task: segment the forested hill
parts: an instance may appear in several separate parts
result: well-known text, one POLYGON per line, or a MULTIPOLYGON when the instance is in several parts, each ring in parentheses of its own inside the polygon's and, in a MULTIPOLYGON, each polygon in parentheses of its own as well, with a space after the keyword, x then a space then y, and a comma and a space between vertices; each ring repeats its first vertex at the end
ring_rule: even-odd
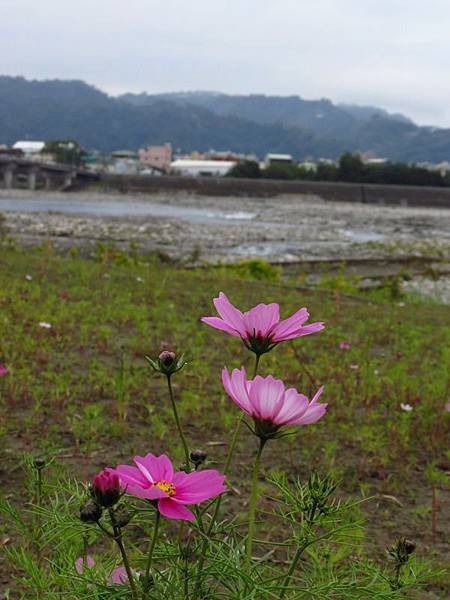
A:
POLYGON ((0 143, 13 143, 19 139, 77 139, 84 147, 107 151, 122 149, 136 149, 144 145, 171 141, 175 149, 187 152, 192 150, 225 149, 262 156, 268 152, 287 152, 299 159, 310 157, 334 158, 346 151, 370 151, 393 160, 438 162, 450 158, 450 130, 420 127, 401 115, 393 115, 374 107, 336 105, 328 100, 309 101, 296 96, 284 97, 256 95, 240 96, 201 92, 151 95, 143 94, 128 94, 114 98, 81 81, 28 81, 22 77, 0 77, 0 143))

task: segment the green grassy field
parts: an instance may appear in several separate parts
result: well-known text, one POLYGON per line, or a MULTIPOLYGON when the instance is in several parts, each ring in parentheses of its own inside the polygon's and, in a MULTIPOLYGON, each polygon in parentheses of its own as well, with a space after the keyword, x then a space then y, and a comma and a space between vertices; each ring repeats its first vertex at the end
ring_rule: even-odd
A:
MULTIPOLYGON (((128 461, 136 453, 165 452, 181 463, 183 456, 173 428, 165 384, 147 365, 143 355, 157 356, 163 347, 186 353, 190 363, 173 381, 179 409, 190 446, 206 448, 210 463, 219 469, 223 464, 238 410, 225 395, 219 378, 222 367, 251 366, 251 356, 239 341, 199 323, 200 317, 215 314, 211 300, 221 290, 243 311, 260 302, 280 302, 283 318, 302 306, 308 306, 312 321, 326 321, 324 332, 282 344, 261 359, 261 374, 274 374, 308 395, 324 383, 323 401, 329 402, 328 414, 315 426, 302 428, 299 435, 269 445, 263 469, 279 468, 305 479, 312 468, 329 473, 342 480, 342 491, 356 498, 375 496, 365 504, 368 553, 376 559, 383 557, 386 547, 402 535, 417 543, 417 555, 435 559, 437 565, 448 564, 450 497, 446 480, 450 467, 449 438, 450 413, 444 410, 450 396, 450 308, 401 298, 379 300, 296 289, 294 279, 287 284, 249 279, 233 269, 186 270, 151 260, 104 254, 101 260, 56 256, 49 246, 35 251, 2 250, 0 273, 0 360, 10 372, 0 379, 0 434, 2 491, 20 505, 24 483, 19 461, 23 453, 53 457, 82 479, 90 477, 102 467, 128 461), (350 349, 340 349, 342 340, 350 343, 350 349), (401 404, 413 407, 407 412, 401 404)), ((255 440, 242 430, 230 476, 235 489, 224 502, 226 512, 246 513, 249 475, 255 451, 255 440)), ((445 577, 433 590, 441 598, 447 592, 445 577)), ((4 587, 12 572, 3 560, 4 587)), ((8 524, 2 524, 0 535, 8 536, 8 524)), ((271 527, 266 521, 260 534, 271 527)))

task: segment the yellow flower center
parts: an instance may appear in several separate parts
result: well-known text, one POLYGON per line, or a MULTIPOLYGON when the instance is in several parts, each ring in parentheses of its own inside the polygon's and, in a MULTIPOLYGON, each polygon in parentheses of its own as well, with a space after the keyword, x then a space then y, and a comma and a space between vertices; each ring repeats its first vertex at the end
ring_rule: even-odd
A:
POLYGON ((154 484, 157 487, 163 491, 168 494, 169 498, 175 495, 175 489, 174 485, 163 480, 159 482, 154 484))

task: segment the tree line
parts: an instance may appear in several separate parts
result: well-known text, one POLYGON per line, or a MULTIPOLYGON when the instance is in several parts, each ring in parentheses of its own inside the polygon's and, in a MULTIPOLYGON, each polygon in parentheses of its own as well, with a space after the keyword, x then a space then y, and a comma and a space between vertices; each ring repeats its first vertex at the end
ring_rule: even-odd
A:
POLYGON ((365 164, 357 154, 345 153, 340 157, 338 164, 318 163, 316 170, 310 169, 294 164, 275 163, 263 168, 255 161, 244 161, 234 166, 228 174, 229 177, 246 178, 261 178, 283 180, 327 181, 397 185, 433 186, 440 187, 450 187, 450 172, 443 175, 438 171, 431 171, 426 168, 399 162, 390 162, 379 164, 365 164))

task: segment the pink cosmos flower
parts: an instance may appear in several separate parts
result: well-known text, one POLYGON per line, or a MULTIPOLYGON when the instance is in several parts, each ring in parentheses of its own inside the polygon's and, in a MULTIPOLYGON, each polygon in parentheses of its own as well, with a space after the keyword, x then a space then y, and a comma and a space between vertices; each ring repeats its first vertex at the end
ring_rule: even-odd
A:
POLYGON ((129 581, 128 575, 126 571, 125 567, 121 566, 122 567, 115 567, 112 571, 110 575, 109 580, 111 584, 127 584, 129 581))
POLYGON ((349 350, 351 348, 351 344, 347 341, 341 341, 339 345, 340 350, 349 350))
POLYGON ((281 342, 317 332, 324 328, 324 324, 320 322, 304 325, 309 318, 309 314, 306 308, 302 308, 286 319, 280 321, 280 308, 277 303, 265 304, 260 304, 243 313, 232 305, 224 293, 220 292, 218 297, 213 300, 216 309, 221 317, 203 317, 201 321, 217 329, 223 330, 231 335, 241 338, 246 346, 258 355, 268 352, 276 345, 281 342))
MULTIPOLYGON (((84 570, 84 566, 85 560, 83 557, 79 557, 75 562, 75 566, 76 570, 79 574, 83 574, 84 570)), ((87 555, 86 560, 86 566, 88 569, 92 569, 95 565, 95 561, 91 555, 87 555)))
POLYGON ((299 393, 293 388, 286 389, 284 383, 280 380, 275 379, 270 375, 266 377, 257 376, 252 380, 247 380, 246 372, 243 367, 239 370, 235 368, 230 376, 225 367, 222 372, 222 382, 227 393, 234 402, 246 413, 254 419, 256 429, 255 433, 259 436, 267 439, 274 436, 280 427, 311 424, 317 422, 326 412, 327 405, 317 402, 323 391, 323 385, 319 388, 311 401, 304 395, 299 393))
MULTIPOLYGON (((112 585, 115 584, 127 584, 129 580, 125 567, 121 566, 119 567, 115 567, 111 572, 108 579, 108 584, 112 585)), ((84 572, 85 564, 86 561, 86 567, 91 570, 95 565, 95 560, 91 555, 87 555, 86 560, 82 557, 79 557, 75 562, 75 569, 81 576, 84 572)), ((140 575, 137 573, 133 573, 137 576, 140 575)))
POLYGON ((175 473, 172 464, 168 457, 164 454, 157 456, 150 453, 143 457, 135 455, 134 460, 137 467, 126 465, 119 465, 115 470, 119 476, 121 484, 128 494, 141 498, 156 501, 160 514, 170 519, 194 521, 196 516, 184 505, 193 505, 212 498, 226 491, 224 484, 225 477, 215 470, 206 470, 193 472, 188 474, 182 471, 175 473))
POLYGON ((8 374, 8 370, 4 365, 0 363, 0 377, 4 376, 8 374))

